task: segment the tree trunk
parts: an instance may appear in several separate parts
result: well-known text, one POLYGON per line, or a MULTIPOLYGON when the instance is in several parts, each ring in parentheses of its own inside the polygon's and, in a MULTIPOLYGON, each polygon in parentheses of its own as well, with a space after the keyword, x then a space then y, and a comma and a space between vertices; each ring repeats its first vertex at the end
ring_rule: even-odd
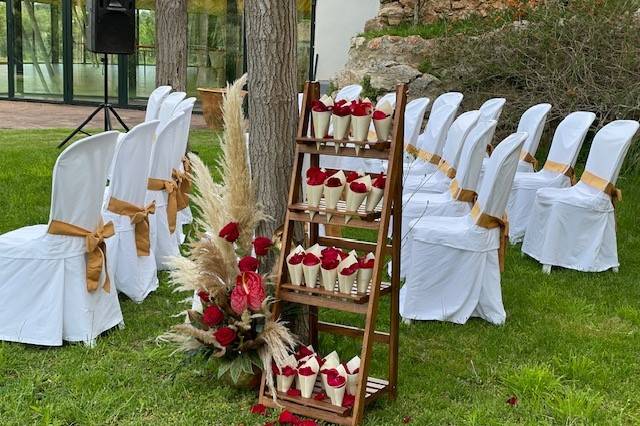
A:
POLYGON ((156 85, 170 85, 176 90, 185 91, 187 80, 187 0, 156 0, 156 85))
POLYGON ((297 117, 296 63, 296 0, 249 0, 245 2, 246 24, 246 38, 249 104, 248 112, 249 126, 249 149, 253 179, 256 184, 259 198, 267 214, 273 216, 273 221, 261 224, 258 230, 258 235, 271 236, 276 228, 283 224, 289 189, 290 178, 293 162, 297 117))

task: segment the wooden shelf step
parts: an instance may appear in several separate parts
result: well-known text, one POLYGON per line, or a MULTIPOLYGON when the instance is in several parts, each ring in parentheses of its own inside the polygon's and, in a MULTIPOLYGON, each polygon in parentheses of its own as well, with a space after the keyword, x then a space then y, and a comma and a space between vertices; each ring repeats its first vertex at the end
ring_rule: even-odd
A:
MULTIPOLYGON (((363 338, 365 330, 361 328, 320 321, 318 323, 318 331, 338 335, 356 338, 363 338)), ((389 344, 390 340, 390 336, 388 332, 374 331, 374 336, 373 334, 374 341, 386 344, 389 344)))
MULTIPOLYGON (((355 283, 350 294, 339 293, 337 284, 333 292, 326 290, 320 286, 315 288, 311 288, 303 286, 297 286, 290 283, 285 283, 280 285, 280 290, 279 298, 286 301, 339 310, 355 313, 365 314, 367 310, 371 287, 367 288, 367 293, 357 293, 355 283)), ((391 292, 391 285, 387 281, 380 284, 380 295, 385 295, 391 292)))
MULTIPOLYGON (((352 407, 339 407, 331 404, 329 399, 318 401, 312 398, 306 398, 290 396, 285 393, 277 392, 278 403, 294 414, 309 416, 329 422, 339 424, 350 424, 350 417, 352 413, 352 407)), ((388 381, 380 379, 369 377, 367 381, 366 388, 365 405, 377 399, 388 391, 388 381)), ((273 400, 270 392, 265 388, 265 396, 262 400, 263 405, 273 408, 278 408, 273 400)), ((319 376, 314 388, 313 395, 323 392, 319 376)))
MULTIPOLYGON (((340 237, 318 236, 318 242, 321 246, 326 247, 335 247, 350 251, 351 250, 356 250, 358 251, 375 253, 377 247, 376 243, 363 241, 340 237)), ((391 244, 384 247, 388 251, 392 249, 391 244)))
POLYGON ((315 214, 312 220, 307 212, 299 212, 289 210, 289 219, 295 221, 302 222, 334 225, 342 227, 346 227, 372 230, 377 231, 380 227, 380 220, 363 220, 355 215, 346 225, 345 222, 344 213, 341 215, 335 214, 327 224, 327 218, 322 212, 315 214))
POLYGON ((314 207, 310 206, 305 202, 296 203, 288 206, 290 211, 303 212, 315 212, 323 214, 329 213, 337 217, 342 217, 344 223, 344 216, 351 216, 356 217, 364 221, 373 221, 381 217, 381 207, 380 203, 375 210, 368 212, 365 209, 365 203, 362 204, 357 211, 352 211, 348 212, 346 209, 346 202, 343 200, 339 200, 336 209, 328 209, 326 206, 325 199, 322 198, 318 207, 314 207))
MULTIPOLYGON (((337 154, 333 145, 323 145, 318 150, 315 143, 315 139, 303 138, 298 140, 298 152, 300 153, 317 154, 327 156, 366 158, 386 160, 389 160, 390 155, 390 151, 387 147, 383 150, 362 147, 357 154, 355 147, 340 147, 337 154), (304 141, 304 139, 309 139, 309 141, 304 141)), ((380 144, 391 144, 387 142, 383 142, 380 144)), ((327 138, 326 142, 331 142, 331 140, 327 138)))

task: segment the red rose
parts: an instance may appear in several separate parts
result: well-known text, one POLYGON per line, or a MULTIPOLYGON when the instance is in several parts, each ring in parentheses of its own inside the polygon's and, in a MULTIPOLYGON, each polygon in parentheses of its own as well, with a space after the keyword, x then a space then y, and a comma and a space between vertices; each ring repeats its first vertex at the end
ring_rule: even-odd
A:
POLYGON ((239 230, 237 222, 230 222, 221 229, 219 233, 219 237, 223 238, 227 241, 233 243, 238 239, 239 235, 239 230))
POLYGON ((344 376, 336 375, 328 375, 327 380, 327 384, 332 387, 339 387, 343 386, 346 382, 346 378, 344 376))
POLYGON ((350 171, 346 173, 346 179, 347 183, 350 183, 355 180, 361 177, 356 171, 350 171))
POLYGON ((256 238, 253 242, 254 249, 257 256, 264 256, 268 254, 268 251, 272 245, 272 240, 266 237, 261 236, 256 238))
POLYGON ((232 329, 228 327, 222 327, 218 329, 213 333, 214 337, 218 342, 221 346, 226 347, 230 345, 236 338, 236 332, 232 329))
POLYGON ((303 265, 308 266, 314 266, 320 263, 320 259, 315 255, 312 253, 306 253, 303 259, 303 265))
POLYGON ((377 176, 375 180, 373 181, 372 186, 380 189, 384 189, 386 182, 386 177, 381 172, 381 174, 377 176))
POLYGON ((204 290, 199 290, 197 293, 197 294, 200 299, 202 303, 208 303, 210 302, 210 298, 208 292, 204 290))
POLYGON ((288 259, 288 263, 292 265, 296 265, 301 263, 303 261, 304 257, 304 253, 296 253, 288 259))
POLYGON ((375 258, 367 259, 364 257, 359 259, 358 260, 358 267, 361 269, 369 269, 373 268, 375 262, 375 258))
POLYGON ((325 183, 326 186, 329 187, 333 188, 342 186, 342 181, 338 178, 332 177, 328 179, 327 179, 325 183))
POLYGON ((355 396, 345 393, 344 397, 343 398, 342 407, 349 408, 353 407, 353 406, 355 402, 355 396))
POLYGON ((282 411, 279 417, 278 422, 282 425, 288 425, 286 424, 297 425, 300 421, 300 419, 296 416, 290 412, 286 410, 285 410, 283 411, 282 411))
POLYGON ((240 315, 248 308, 253 311, 257 311, 261 309, 262 303, 266 297, 261 275, 251 271, 241 272, 236 279, 236 286, 232 291, 230 296, 232 309, 239 315, 240 315))
POLYGON ((298 370, 298 374, 304 376, 311 376, 315 373, 314 372, 311 368, 312 367, 304 367, 298 370))
POLYGON ((239 261, 238 266, 240 271, 243 272, 256 272, 259 266, 259 263, 257 259, 251 256, 245 256, 239 261))
POLYGON ((379 110, 375 110, 373 114, 373 119, 376 120, 381 120, 386 118, 389 117, 389 114, 387 114, 383 111, 379 110))
POLYGON ((224 319, 224 315, 222 311, 218 306, 213 305, 207 307, 204 309, 202 319, 203 323, 209 327, 215 326, 221 323, 224 319))
POLYGON ((356 272, 358 268, 358 263, 354 263, 354 264, 348 267, 344 268, 340 271, 340 274, 344 276, 349 276, 356 272))
POLYGON ((367 187, 364 183, 358 182, 351 182, 350 185, 350 190, 356 193, 366 193, 367 191, 367 187))
POLYGON ((266 413, 267 407, 262 404, 256 404, 252 406, 250 412, 253 414, 264 415, 262 416, 266 415, 266 413))

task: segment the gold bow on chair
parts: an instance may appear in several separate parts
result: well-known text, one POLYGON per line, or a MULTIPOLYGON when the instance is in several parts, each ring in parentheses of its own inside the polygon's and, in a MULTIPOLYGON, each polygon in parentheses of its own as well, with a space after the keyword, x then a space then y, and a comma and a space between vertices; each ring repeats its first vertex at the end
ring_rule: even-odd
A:
POLYGON ((419 149, 417 154, 417 158, 419 158, 426 162, 428 162, 437 166, 438 166, 442 158, 438 155, 422 149, 419 149))
POLYGON ((447 176, 451 179, 454 179, 456 175, 456 169, 452 166, 443 158, 444 159, 441 159, 438 165, 438 169, 447 176))
POLYGON ((454 178, 450 185, 450 193, 452 198, 458 201, 468 202, 475 203, 477 196, 476 192, 466 189, 460 188, 457 179, 454 178))
POLYGON ((406 152, 415 157, 417 157, 419 151, 418 148, 411 144, 408 144, 405 149, 406 152))
POLYGON ((531 153, 527 152, 523 152, 520 157, 520 161, 521 160, 530 164, 533 166, 534 171, 538 171, 538 161, 531 153))
POLYGON ((594 174, 584 170, 580 180, 586 184, 603 192, 611 197, 611 201, 615 209, 617 202, 622 201, 622 191, 618 188, 616 188, 614 184, 594 174))
POLYGON ((56 220, 52 220, 47 231, 49 234, 79 237, 84 237, 86 242, 86 250, 87 254, 86 267, 86 284, 88 292, 95 292, 99 287, 99 283, 101 275, 104 269, 105 275, 105 279, 103 288, 107 293, 110 292, 110 281, 106 265, 106 246, 104 240, 116 234, 112 222, 99 226, 95 232, 92 232, 75 225, 56 220))
POLYGON ((571 185, 575 185, 576 182, 575 177, 575 172, 572 166, 548 160, 544 163, 543 169, 557 173, 563 174, 571 179, 571 185))
POLYGON ((149 220, 149 215, 155 213, 156 208, 155 201, 150 204, 145 208, 142 208, 124 201, 111 197, 108 205, 107 210, 114 213, 130 217, 131 224, 135 226, 135 241, 138 256, 150 256, 149 220))
POLYGON ((176 190, 177 210, 179 211, 184 209, 189 206, 189 195, 191 191, 191 180, 190 176, 186 171, 182 172, 174 169, 172 172, 172 177, 176 185, 176 190))
POLYGON ((500 245, 498 251, 500 270, 502 273, 504 270, 506 252, 508 240, 509 228, 508 220, 506 215, 502 218, 495 217, 482 212, 478 203, 475 203, 471 211, 471 215, 478 226, 489 229, 500 228, 500 245))
POLYGON ((147 189, 151 190, 160 191, 164 190, 168 194, 167 208, 167 217, 169 230, 172 235, 176 229, 177 209, 177 184, 172 180, 168 180, 149 178, 148 181, 148 185, 147 189))

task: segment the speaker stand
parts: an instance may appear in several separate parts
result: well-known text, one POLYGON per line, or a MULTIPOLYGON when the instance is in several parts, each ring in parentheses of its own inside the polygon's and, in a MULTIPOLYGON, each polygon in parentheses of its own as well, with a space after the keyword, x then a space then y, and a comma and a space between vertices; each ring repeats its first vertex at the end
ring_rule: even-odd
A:
POLYGON ((127 131, 129 131, 129 129, 115 109, 112 104, 109 103, 108 86, 108 57, 106 53, 101 60, 104 65, 104 101, 69 135, 58 145, 58 149, 62 147, 77 134, 80 133, 90 136, 90 134, 83 129, 99 112, 104 111, 104 131, 112 130, 111 119, 110 114, 112 113, 123 128, 127 131))

